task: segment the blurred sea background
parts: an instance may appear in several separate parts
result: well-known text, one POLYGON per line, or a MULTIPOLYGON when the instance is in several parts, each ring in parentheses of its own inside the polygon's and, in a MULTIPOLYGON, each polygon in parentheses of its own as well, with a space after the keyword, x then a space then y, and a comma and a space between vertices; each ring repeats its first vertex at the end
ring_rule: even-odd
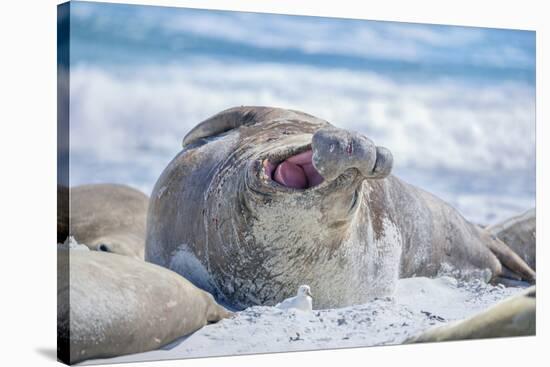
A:
POLYGON ((491 224, 535 206, 535 32, 526 31, 235 12, 99 3, 71 2, 70 85, 70 186, 87 183, 108 182, 128 184, 149 194, 163 169, 181 149, 181 140, 192 127, 223 109, 240 105, 267 105, 301 110, 327 120, 337 126, 362 132, 393 152, 395 175, 442 198, 458 209, 466 218, 481 224, 491 224))

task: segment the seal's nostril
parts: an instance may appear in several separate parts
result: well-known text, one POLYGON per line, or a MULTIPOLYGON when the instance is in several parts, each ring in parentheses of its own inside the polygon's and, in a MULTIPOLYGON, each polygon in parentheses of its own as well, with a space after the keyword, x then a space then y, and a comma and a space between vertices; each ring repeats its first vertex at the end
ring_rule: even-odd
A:
POLYGON ((347 148, 346 149, 347 154, 351 156, 353 153, 353 144, 351 140, 348 144, 347 148))
POLYGON ((333 128, 323 128, 316 131, 312 139, 312 143, 314 154, 313 160, 315 167, 323 178, 328 181, 333 181, 347 170, 351 168, 357 169, 363 177, 370 177, 375 164, 376 154, 376 149, 374 143, 366 137, 358 133, 341 129, 333 128))

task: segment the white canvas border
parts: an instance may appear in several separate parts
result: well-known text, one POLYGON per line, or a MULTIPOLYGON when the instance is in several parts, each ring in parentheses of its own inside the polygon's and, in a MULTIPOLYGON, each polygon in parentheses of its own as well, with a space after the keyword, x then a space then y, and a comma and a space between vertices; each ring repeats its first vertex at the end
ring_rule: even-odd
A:
MULTIPOLYGON (((55 253, 51 244, 55 240, 56 134, 56 0, 14 1, 2 3, 0 32, 3 48, 1 75, 3 100, 0 112, 2 175, 2 219, 4 255, 2 259, 2 353, 0 357, 4 365, 51 365, 55 363, 56 302, 55 295, 55 253)), ((380 347, 314 352, 288 353, 129 364, 127 366, 271 366, 304 364, 317 366, 350 365, 413 365, 430 366, 539 365, 545 363, 543 355, 549 344, 544 286, 548 252, 544 245, 547 235, 544 224, 549 201, 544 188, 549 186, 544 162, 549 153, 544 143, 547 133, 543 121, 549 121, 544 104, 548 95, 548 75, 543 67, 548 61, 548 23, 543 19, 544 1, 469 1, 386 0, 374 3, 343 0, 329 2, 266 0, 261 1, 167 0, 128 1, 129 3, 339 17, 537 30, 537 163, 538 291, 538 337, 406 346, 380 347)))

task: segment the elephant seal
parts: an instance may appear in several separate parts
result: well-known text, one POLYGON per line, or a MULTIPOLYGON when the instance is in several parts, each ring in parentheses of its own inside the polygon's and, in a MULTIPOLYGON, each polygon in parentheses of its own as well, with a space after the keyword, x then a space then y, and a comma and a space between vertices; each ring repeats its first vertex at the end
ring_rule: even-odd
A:
MULTIPOLYGON (((67 235, 73 236, 78 243, 86 245, 92 250, 115 253, 132 257, 143 260, 144 256, 146 217, 149 198, 140 191, 124 185, 112 184, 91 184, 74 187, 70 189, 69 232, 67 235)), ((61 231, 58 223, 58 232, 61 231)))
POLYGON ((361 134, 336 128, 328 122, 302 112, 268 107, 237 107, 222 112, 201 123, 189 132, 183 141, 183 149, 166 167, 154 187, 149 204, 145 256, 146 260, 174 270, 222 301, 238 309, 254 305, 272 305, 290 296, 300 284, 309 284, 315 294, 317 308, 331 308, 363 303, 373 298, 393 294, 398 277, 436 276, 444 264, 468 274, 492 279, 512 273, 532 281, 536 274, 507 246, 488 232, 464 219, 454 208, 432 195, 404 182, 390 174, 393 161, 391 152, 361 134))
POLYGON ((58 289, 58 300, 69 300, 58 304, 58 336, 60 344, 69 346, 69 353, 60 353, 69 357, 70 364, 93 358, 110 357, 153 350, 199 329, 208 323, 216 322, 232 314, 216 303, 211 295, 197 288, 177 274, 167 269, 122 255, 93 251, 58 250, 58 256, 66 256, 70 252, 70 265, 69 272, 58 269, 58 283, 64 285, 58 289), (69 281, 63 278, 69 276, 69 281))
POLYGON ((406 343, 439 342, 442 341, 451 341, 471 339, 523 336, 531 336, 536 334, 536 290, 534 285, 521 294, 509 298, 503 301, 483 312, 465 320, 431 329, 421 334, 406 341, 406 343))
POLYGON ((533 208, 520 215, 513 217, 498 224, 490 226, 487 229, 494 235, 500 239, 516 252, 532 268, 536 270, 536 212, 535 208, 533 208))

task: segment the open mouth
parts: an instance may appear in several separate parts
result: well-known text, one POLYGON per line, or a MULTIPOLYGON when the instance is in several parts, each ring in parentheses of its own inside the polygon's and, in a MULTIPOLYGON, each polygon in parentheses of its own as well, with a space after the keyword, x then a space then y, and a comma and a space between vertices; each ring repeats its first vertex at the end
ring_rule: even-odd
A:
POLYGON ((267 159, 263 163, 264 171, 266 175, 279 184, 286 187, 297 189, 305 189, 317 186, 323 182, 323 178, 315 168, 312 161, 313 150, 309 149, 302 152, 291 156, 277 163, 274 163, 267 159))

